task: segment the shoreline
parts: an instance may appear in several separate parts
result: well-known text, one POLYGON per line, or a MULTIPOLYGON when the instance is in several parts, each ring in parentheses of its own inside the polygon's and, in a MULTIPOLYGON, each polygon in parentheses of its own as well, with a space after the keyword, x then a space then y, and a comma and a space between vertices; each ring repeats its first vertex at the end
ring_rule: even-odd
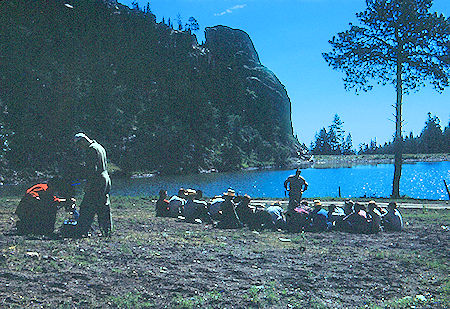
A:
MULTIPOLYGON (((278 167, 273 165, 257 166, 252 166, 239 169, 238 171, 285 170, 293 170, 297 168, 305 169, 310 168, 316 169, 339 168, 348 168, 360 165, 394 164, 394 155, 368 154, 370 155, 312 155, 310 160, 298 159, 292 160, 286 167, 278 167)), ((444 162, 450 162, 450 154, 442 153, 437 154, 403 154, 403 164, 427 163, 444 162)), ((3 177, 0 178, 0 187, 7 185, 18 185, 33 181, 41 181, 45 179, 51 178, 52 175, 35 170, 35 176, 25 177, 20 177, 18 171, 12 171, 13 178, 3 177)), ((148 178, 160 176, 171 176, 168 174, 162 174, 157 171, 151 171, 135 172, 128 175, 123 174, 120 168, 113 164, 111 164, 110 174, 111 178, 125 179, 148 178)), ((209 170, 201 170, 196 174, 226 173, 213 168, 209 170)), ((178 175, 190 175, 182 173, 178 175)))
MULTIPOLYGON (((289 164, 285 167, 278 167, 273 165, 246 167, 239 170, 240 171, 282 170, 293 170, 297 168, 305 169, 310 168, 316 169, 337 168, 341 168, 352 167, 360 165, 367 165, 390 164, 394 164, 394 155, 389 155, 372 154, 368 155, 312 155, 310 160, 306 160, 296 159, 296 161, 289 164)), ((403 154, 403 164, 427 163, 442 162, 450 161, 450 154, 441 153, 439 154, 403 154)), ((145 172, 141 173, 134 173, 129 176, 129 178, 145 178, 156 177, 160 175, 159 172, 152 172, 150 173, 145 172)), ((212 169, 199 171, 199 174, 224 173, 214 168, 212 169)), ((124 176, 114 176, 113 172, 112 177, 120 178, 124 176)), ((180 174, 184 176, 189 174, 180 174)))

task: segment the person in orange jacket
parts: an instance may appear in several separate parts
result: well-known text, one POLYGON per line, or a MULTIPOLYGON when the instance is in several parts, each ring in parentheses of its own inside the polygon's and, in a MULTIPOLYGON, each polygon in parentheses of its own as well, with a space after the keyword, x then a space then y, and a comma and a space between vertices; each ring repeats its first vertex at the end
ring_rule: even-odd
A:
POLYGON ((61 179, 57 178, 52 178, 46 183, 38 183, 27 189, 25 194, 16 209, 15 212, 19 219, 16 223, 17 233, 21 235, 31 234, 44 235, 51 235, 54 231, 57 212, 63 205, 67 211, 76 215, 75 200, 70 192, 70 185, 61 179), (69 195, 69 198, 59 197, 62 195, 69 195))

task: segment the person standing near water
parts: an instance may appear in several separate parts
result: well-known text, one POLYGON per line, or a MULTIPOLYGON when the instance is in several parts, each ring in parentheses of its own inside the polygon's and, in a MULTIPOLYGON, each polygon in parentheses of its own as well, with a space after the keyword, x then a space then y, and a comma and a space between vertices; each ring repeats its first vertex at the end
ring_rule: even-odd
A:
POLYGON ((84 153, 84 173, 86 180, 85 194, 80 206, 80 215, 75 228, 75 236, 79 237, 86 236, 91 228, 95 215, 97 214, 100 229, 103 237, 111 235, 112 223, 110 209, 110 201, 109 194, 111 187, 111 181, 107 169, 107 161, 106 152, 103 146, 91 139, 83 133, 77 133, 74 137, 74 142, 84 153))
POLYGON ((289 210, 292 210, 296 208, 300 203, 302 197, 302 193, 308 188, 308 184, 304 178, 300 175, 302 171, 298 168, 296 171, 295 175, 291 175, 285 180, 284 185, 285 189, 289 191, 289 210))

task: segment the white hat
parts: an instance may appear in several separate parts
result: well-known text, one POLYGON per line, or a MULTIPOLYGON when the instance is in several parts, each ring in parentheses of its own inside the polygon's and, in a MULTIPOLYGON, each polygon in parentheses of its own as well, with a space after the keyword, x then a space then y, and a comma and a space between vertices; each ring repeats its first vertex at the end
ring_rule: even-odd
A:
POLYGON ((226 191, 228 192, 223 193, 224 196, 231 196, 231 197, 235 196, 235 191, 232 189, 230 188, 226 191))
POLYGON ((82 139, 83 139, 83 138, 87 140, 88 138, 85 133, 80 132, 80 133, 75 134, 73 138, 74 142, 76 143, 82 139))

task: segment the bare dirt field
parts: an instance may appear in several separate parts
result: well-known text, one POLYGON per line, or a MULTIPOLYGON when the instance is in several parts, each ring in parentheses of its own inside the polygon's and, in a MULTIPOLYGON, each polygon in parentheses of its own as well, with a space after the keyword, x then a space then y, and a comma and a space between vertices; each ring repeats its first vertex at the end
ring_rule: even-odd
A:
MULTIPOLYGON (((207 225, 185 223, 178 219, 154 217, 154 204, 148 199, 115 197, 113 201, 113 214, 115 222, 115 232, 111 238, 92 237, 85 239, 49 239, 42 237, 8 235, 14 225, 13 214, 19 199, 0 199, 0 307, 63 308, 277 308, 450 308, 450 289, 449 266, 450 261, 449 234, 450 214, 445 202, 434 202, 439 206, 420 209, 407 208, 401 209, 406 224, 403 232, 372 235, 360 235, 337 232, 291 234, 271 231, 254 232, 247 229, 235 230, 219 230, 207 225)), ((62 213, 57 226, 61 224, 62 213)))

